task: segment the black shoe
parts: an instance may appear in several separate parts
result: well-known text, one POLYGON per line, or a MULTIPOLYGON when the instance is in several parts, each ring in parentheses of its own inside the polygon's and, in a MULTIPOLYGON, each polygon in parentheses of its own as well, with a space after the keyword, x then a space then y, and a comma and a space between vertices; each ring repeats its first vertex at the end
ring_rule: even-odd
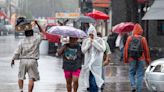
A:
POLYGON ((136 89, 134 89, 130 92, 136 92, 136 89))

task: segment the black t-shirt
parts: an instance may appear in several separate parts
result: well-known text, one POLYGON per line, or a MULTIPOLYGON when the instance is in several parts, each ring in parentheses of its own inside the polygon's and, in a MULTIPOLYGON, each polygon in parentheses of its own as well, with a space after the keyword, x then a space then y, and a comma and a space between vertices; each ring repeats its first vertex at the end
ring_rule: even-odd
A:
POLYGON ((81 50, 81 46, 78 44, 74 46, 69 46, 69 44, 67 44, 66 47, 66 49, 63 54, 63 69, 66 70, 73 70, 74 71, 80 68, 81 68, 81 67, 83 60, 83 55, 81 50))

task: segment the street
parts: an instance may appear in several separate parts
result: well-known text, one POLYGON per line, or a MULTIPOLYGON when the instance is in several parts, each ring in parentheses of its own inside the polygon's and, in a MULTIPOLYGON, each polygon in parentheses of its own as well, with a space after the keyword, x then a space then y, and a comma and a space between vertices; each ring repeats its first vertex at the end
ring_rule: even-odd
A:
MULTIPOLYGON (((18 71, 19 61, 16 61, 15 67, 11 68, 10 63, 12 55, 14 51, 17 46, 17 44, 19 40, 17 39, 15 40, 14 36, 0 36, 0 72, 0 92, 18 92, 19 90, 17 82, 17 78, 18 71)), ((34 90, 34 92, 66 92, 64 74, 63 76, 62 64, 61 66, 62 62, 58 59, 50 56, 40 56, 39 65, 39 69, 41 80, 37 82, 36 82, 34 90)), ((28 86, 28 80, 26 80, 25 83, 24 88, 25 92, 27 92, 28 86)))
MULTIPOLYGON (((62 68, 62 61, 58 58, 50 56, 41 55, 39 61, 38 60, 39 65, 40 79, 40 81, 36 82, 35 84, 34 91, 32 92, 66 92, 65 81, 64 74, 62 68)), ((14 36, 10 35, 11 36, 0 36, 0 73, 0 92, 18 92, 19 90, 17 82, 17 75, 18 71, 19 61, 16 61, 16 63, 14 67, 12 69, 10 65, 11 58, 15 49, 16 49, 19 39, 15 39, 14 36)), ((128 76, 128 65, 123 64, 122 62, 118 62, 118 64, 114 64, 117 62, 113 61, 106 67, 105 74, 105 84, 104 91, 102 92, 130 92, 130 88, 128 76)), ((24 89, 25 91, 23 92, 27 92, 28 80, 25 81, 24 89)), ((144 87, 144 91, 142 92, 148 92, 146 89, 145 85, 144 87)))

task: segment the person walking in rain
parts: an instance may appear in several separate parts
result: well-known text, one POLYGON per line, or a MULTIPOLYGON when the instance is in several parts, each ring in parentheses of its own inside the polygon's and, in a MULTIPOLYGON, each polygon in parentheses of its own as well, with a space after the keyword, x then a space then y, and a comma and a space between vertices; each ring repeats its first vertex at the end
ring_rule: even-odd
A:
MULTIPOLYGON (((108 41, 105 41, 106 49, 104 53, 103 60, 103 66, 102 73, 102 77, 105 81, 105 66, 107 66, 111 60, 111 53, 110 48, 107 42, 108 41)), ((102 36, 101 32, 97 32, 97 36, 102 38, 102 36)), ((104 88, 104 84, 101 89, 103 90, 104 88)))
POLYGON ((66 80, 67 92, 72 92, 72 91, 72 87, 74 91, 73 92, 77 92, 78 86, 78 79, 80 74, 82 62, 83 62, 83 56, 81 50, 81 46, 78 42, 78 38, 72 37, 71 36, 68 44, 66 44, 59 49, 58 48, 58 52, 57 50, 59 56, 61 56, 62 54, 63 58, 63 67, 66 80))
MULTIPOLYGON (((17 19, 17 23, 16 26, 21 26, 22 29, 20 30, 24 31, 25 35, 25 38, 20 41, 17 49, 14 54, 13 58, 12 59, 11 65, 12 67, 15 63, 15 60, 20 60, 19 69, 18 78, 19 78, 18 82, 20 90, 20 92, 23 92, 23 86, 26 73, 28 73, 29 78, 28 91, 28 92, 32 92, 32 91, 34 87, 34 82, 39 80, 40 78, 38 69, 38 65, 37 61, 39 58, 39 44, 40 44, 43 37, 43 31, 37 22, 36 20, 35 23, 39 26, 37 27, 41 30, 40 31, 39 35, 35 36, 34 35, 34 31, 32 30, 31 21, 29 21, 22 17, 21 17, 17 19)), ((18 29, 20 29, 19 27, 18 29)))
POLYGON ((104 52, 106 49, 105 43, 102 38, 98 37, 97 38, 97 33, 95 27, 93 26, 89 28, 88 33, 88 38, 85 39, 82 44, 82 51, 84 54, 84 65, 83 65, 79 80, 79 87, 78 92, 83 92, 89 88, 89 92, 100 92, 101 90, 102 84, 103 86, 104 80, 103 81, 102 77, 103 58, 104 52))
POLYGON ((144 75, 144 71, 145 63, 149 64, 150 62, 150 57, 149 50, 146 39, 144 38, 146 37, 141 36, 143 32, 143 31, 142 27, 138 24, 135 24, 133 31, 133 32, 132 36, 129 36, 126 42, 124 52, 124 61, 125 63, 129 63, 129 76, 131 87, 131 92, 142 92, 143 81, 144 75))

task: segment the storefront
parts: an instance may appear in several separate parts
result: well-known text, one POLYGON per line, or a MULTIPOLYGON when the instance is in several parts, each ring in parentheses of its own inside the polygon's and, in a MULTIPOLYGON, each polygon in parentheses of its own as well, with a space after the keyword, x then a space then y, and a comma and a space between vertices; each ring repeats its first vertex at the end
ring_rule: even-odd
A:
POLYGON ((145 32, 146 36, 146 37, 148 40, 149 45, 152 51, 156 51, 157 52, 153 52, 157 54, 156 56, 160 57, 164 57, 164 42, 163 44, 164 38, 164 10, 163 12, 164 8, 164 0, 155 0, 151 6, 152 7, 148 8, 148 10, 142 19, 143 20, 144 20, 145 25, 145 29, 144 27, 146 34, 145 32))

